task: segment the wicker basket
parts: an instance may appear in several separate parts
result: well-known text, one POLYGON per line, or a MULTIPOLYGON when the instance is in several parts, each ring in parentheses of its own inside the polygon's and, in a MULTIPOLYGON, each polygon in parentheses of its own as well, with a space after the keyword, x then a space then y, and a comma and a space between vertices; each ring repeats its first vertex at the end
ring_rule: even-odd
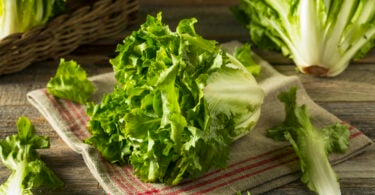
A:
POLYGON ((58 58, 71 52, 79 46, 96 40, 102 38, 115 36, 122 32, 131 24, 135 22, 138 9, 138 5, 137 0, 97 0, 94 4, 82 6, 69 13, 61 15, 51 20, 45 26, 33 28, 29 32, 12 34, 0 41, 0 75, 12 73, 22 70, 34 62, 45 60, 49 58, 58 58))

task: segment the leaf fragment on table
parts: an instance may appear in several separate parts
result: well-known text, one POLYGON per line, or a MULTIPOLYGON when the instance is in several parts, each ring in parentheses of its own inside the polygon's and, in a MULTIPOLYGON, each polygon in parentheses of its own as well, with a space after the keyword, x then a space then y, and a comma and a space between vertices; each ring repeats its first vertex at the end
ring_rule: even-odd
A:
POLYGON ((314 127, 310 120, 310 118, 305 105, 299 106, 297 104, 297 87, 293 87, 286 91, 281 93, 278 97, 280 101, 284 103, 285 111, 286 115, 284 121, 280 124, 273 127, 267 130, 267 136, 279 141, 289 141, 292 145, 300 161, 300 165, 302 173, 301 181, 305 183, 308 187, 310 189, 322 195, 334 195, 341 194, 338 179, 333 169, 330 164, 328 157, 329 153, 338 152, 342 153, 346 152, 349 146, 349 141, 350 133, 348 125, 338 123, 321 129, 314 127))
POLYGON ((55 174, 40 158, 37 149, 45 149, 50 147, 49 137, 36 135, 34 127, 31 122, 27 117, 20 117, 17 122, 18 133, 0 140, 0 158, 2 162, 7 168, 11 170, 11 174, 5 183, 0 186, 0 194, 13 195, 17 195, 32 194, 31 189, 43 186, 51 188, 63 187, 63 183, 55 174))
POLYGON ((92 81, 88 80, 86 71, 76 62, 74 60, 66 61, 64 59, 60 59, 60 63, 57 70, 55 76, 51 78, 47 84, 47 91, 54 96, 66 99, 83 104, 87 102, 87 101, 92 95, 96 89, 96 88, 92 81))

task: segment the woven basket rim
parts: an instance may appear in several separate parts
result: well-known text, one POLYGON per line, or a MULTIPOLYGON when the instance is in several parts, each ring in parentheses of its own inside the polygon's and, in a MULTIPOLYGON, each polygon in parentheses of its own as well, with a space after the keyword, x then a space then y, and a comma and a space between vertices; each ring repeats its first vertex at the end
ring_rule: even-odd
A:
MULTIPOLYGON (((22 37, 28 34, 32 34, 34 32, 39 32, 48 29, 49 25, 52 23, 53 23, 61 18, 65 18, 65 17, 69 18, 69 17, 74 15, 82 10, 87 9, 91 9, 97 5, 104 1, 113 1, 111 2, 120 1, 124 1, 122 0, 98 0, 93 3, 93 4, 80 7, 71 12, 59 14, 49 20, 49 21, 42 25, 33 27, 33 28, 28 31, 24 32, 13 33, 8 35, 0 40, 0 45, 6 43, 9 39, 13 39, 12 40, 17 37, 21 38, 22 37)), ((137 4, 137 0, 126 0, 129 2, 136 2, 137 4)))
MULTIPOLYGON (((71 12, 67 13, 63 13, 56 16, 51 19, 46 23, 45 24, 40 26, 36 26, 32 28, 26 32, 13 33, 13 34, 8 35, 0 40, 0 44, 2 44, 5 42, 7 42, 7 40, 12 39, 12 40, 17 37, 21 38, 26 35, 29 34, 31 34, 36 31, 39 32, 48 29, 49 25, 62 18, 68 18, 78 12, 79 12, 84 9, 91 9, 97 5, 98 4, 104 1, 114 1, 112 2, 119 1, 125 1, 123 0, 98 0, 93 3, 93 4, 80 7, 71 12)), ((138 9, 138 0, 124 0, 127 1, 130 3, 133 2, 137 4, 135 8, 136 9, 138 9)))
POLYGON ((41 61, 50 58, 58 58, 69 53, 81 45, 89 43, 98 39, 117 34, 123 31, 131 25, 136 23, 138 18, 138 11, 139 5, 137 0, 97 0, 91 4, 84 5, 66 13, 60 14, 50 19, 46 24, 35 27, 26 32, 18 33, 14 33, 7 36, 0 40, 0 75, 7 74, 19 71, 25 68, 34 62, 41 61))

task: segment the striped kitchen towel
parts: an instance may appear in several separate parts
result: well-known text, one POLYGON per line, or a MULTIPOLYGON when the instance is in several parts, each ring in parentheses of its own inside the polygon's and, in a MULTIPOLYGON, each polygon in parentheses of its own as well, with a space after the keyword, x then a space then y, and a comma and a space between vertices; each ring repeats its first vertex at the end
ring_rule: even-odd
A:
MULTIPOLYGON (((277 99, 277 95, 293 86, 298 86, 298 104, 305 104, 312 118, 312 122, 318 127, 329 125, 342 121, 313 102, 306 93, 298 77, 294 76, 285 76, 277 72, 265 61, 254 55, 255 60, 262 66, 262 74, 257 78, 260 85, 264 90, 266 95, 262 109, 262 114, 256 126, 250 133, 236 141, 232 146, 227 169, 210 171, 193 180, 189 179, 176 186, 169 186, 161 184, 145 183, 133 175, 134 171, 131 166, 120 166, 106 162, 93 147, 86 144, 81 141, 90 136, 86 124, 89 119, 85 112, 85 107, 81 105, 49 95, 45 89, 41 89, 30 92, 27 95, 29 102, 36 107, 48 121, 52 127, 65 142, 76 152, 81 154, 88 168, 106 192, 110 194, 234 194, 238 192, 247 191, 256 194, 268 191, 296 180, 300 177, 298 159, 290 145, 286 142, 277 142, 265 137, 265 130, 281 122, 284 118, 283 104, 277 99)), ((347 153, 331 155, 330 159, 332 163, 336 164, 362 152, 371 144, 371 140, 362 133, 358 129, 351 127, 350 147, 347 153)), ((113 73, 108 73, 91 78, 98 88, 94 99, 99 100, 103 94, 111 91, 115 82, 113 73)), ((230 50, 239 45, 236 41, 224 45, 230 50)))

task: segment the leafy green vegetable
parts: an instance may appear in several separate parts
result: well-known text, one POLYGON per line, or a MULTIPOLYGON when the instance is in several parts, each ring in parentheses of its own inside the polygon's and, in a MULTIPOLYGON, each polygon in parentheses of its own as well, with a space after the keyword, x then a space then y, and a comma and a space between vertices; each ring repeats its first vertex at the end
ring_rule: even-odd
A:
POLYGON ((297 88, 293 87, 289 91, 281 93, 278 97, 280 101, 284 103, 286 115, 284 122, 268 130, 266 135, 276 140, 286 140, 290 142, 300 160, 300 163, 302 174, 301 180, 312 190, 320 194, 327 194, 331 195, 340 194, 340 189, 338 181, 334 171, 330 165, 328 155, 333 152, 339 152, 343 153, 348 149, 350 132, 347 125, 340 124, 336 124, 322 129, 318 129, 313 126, 311 122, 305 105, 297 106, 296 99, 296 94, 297 88))
POLYGON ((13 33, 24 32, 36 26, 42 25, 46 23, 50 18, 64 10, 66 0, 0 0, 0 39, 5 37, 13 33))
POLYGON ((238 60, 245 66, 247 67, 245 68, 255 76, 257 76, 260 74, 261 70, 261 66, 259 65, 253 60, 251 48, 250 44, 244 44, 240 47, 235 49, 234 54, 233 52, 234 57, 238 60))
POLYGON ((110 60, 114 68, 117 84, 113 92, 105 96, 99 104, 88 105, 87 112, 90 117, 89 128, 92 136, 84 141, 95 146, 101 153, 104 158, 113 163, 125 164, 128 160, 134 168, 136 175, 146 182, 163 182, 169 184, 178 184, 183 178, 196 176, 210 169, 225 167, 232 141, 249 132, 258 120, 264 94, 252 75, 240 61, 228 54, 213 41, 204 39, 195 32, 194 24, 198 21, 194 18, 180 20, 175 33, 166 25, 162 23, 162 16, 160 12, 156 17, 148 16, 146 22, 129 36, 117 48, 118 56, 110 60))
POLYGON ((4 165, 8 167, 12 172, 7 181, 0 186, 0 194, 19 195, 32 194, 31 189, 43 186, 54 188, 61 187, 63 183, 46 165, 40 158, 36 150, 39 149, 49 148, 49 138, 44 136, 39 136, 35 134, 35 130, 29 119, 25 117, 20 117, 17 122, 18 134, 12 135, 0 140, 0 157, 4 165))
POLYGON ((350 1, 338 0, 241 0, 239 5, 233 9, 235 14, 246 26, 249 30, 252 41, 258 46, 267 49, 274 49, 280 51, 286 56, 291 57, 302 72, 321 76, 336 76, 346 69, 351 59, 363 57, 375 44, 375 4, 373 0, 352 0, 350 1))
POLYGON ((55 75, 53 78, 51 78, 47 84, 47 91, 51 94, 55 96, 77 102, 82 104, 86 103, 88 99, 94 92, 96 88, 94 84, 87 79, 87 74, 85 70, 78 64, 74 60, 66 61, 61 58, 59 66, 55 75))

